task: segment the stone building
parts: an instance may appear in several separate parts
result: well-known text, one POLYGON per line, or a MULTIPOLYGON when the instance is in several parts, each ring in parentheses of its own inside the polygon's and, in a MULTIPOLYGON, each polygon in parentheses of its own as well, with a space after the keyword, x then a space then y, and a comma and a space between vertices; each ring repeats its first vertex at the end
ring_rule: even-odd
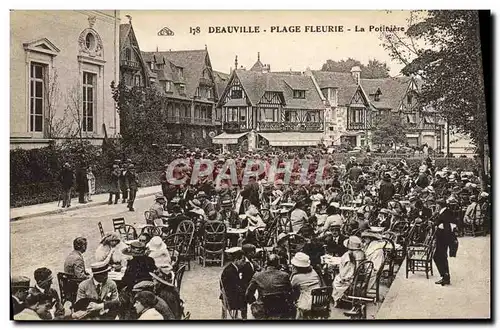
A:
POLYGON ((13 10, 10 14, 10 92, 11 96, 10 123, 11 127, 10 142, 11 148, 36 148, 46 146, 52 141, 67 138, 85 138, 96 144, 100 144, 104 137, 119 134, 119 116, 112 98, 110 85, 112 81, 118 81, 119 73, 119 55, 118 51, 120 26, 120 11, 112 10, 71 10, 59 11, 41 10, 37 11, 13 10))

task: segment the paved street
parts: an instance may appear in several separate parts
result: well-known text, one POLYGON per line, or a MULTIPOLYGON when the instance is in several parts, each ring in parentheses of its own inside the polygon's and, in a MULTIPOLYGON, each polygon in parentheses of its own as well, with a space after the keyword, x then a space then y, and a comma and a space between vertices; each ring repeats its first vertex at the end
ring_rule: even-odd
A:
POLYGON ((491 289, 490 282, 490 236, 486 237, 464 237, 459 239, 459 250, 456 258, 449 258, 451 281, 452 285, 443 287, 434 283, 439 279, 439 275, 434 267, 434 276, 427 280, 424 273, 420 272, 409 274, 409 278, 405 279, 405 263, 402 267, 384 302, 377 315, 376 319, 418 319, 457 318, 490 318, 490 294, 491 289))

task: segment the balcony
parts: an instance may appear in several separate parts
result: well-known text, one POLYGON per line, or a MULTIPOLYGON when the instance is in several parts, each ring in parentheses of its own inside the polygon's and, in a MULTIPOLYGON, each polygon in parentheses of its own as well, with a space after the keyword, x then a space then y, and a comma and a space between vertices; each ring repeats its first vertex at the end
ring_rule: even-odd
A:
POLYGON ((181 124, 179 123, 186 124, 190 124, 191 122, 191 117, 179 116, 167 116, 167 123, 172 123, 181 124))
POLYGON ((223 130, 227 132, 228 133, 236 133, 246 131, 249 129, 246 124, 246 121, 241 121, 239 122, 225 122, 223 125, 223 130))
POLYGON ((259 122, 258 127, 259 131, 276 131, 280 132, 287 131, 321 131, 324 129, 323 122, 259 122))
POLYGON ((140 66, 139 62, 134 61, 130 60, 120 60, 120 67, 136 71, 140 70, 140 66))
POLYGON ((363 130, 367 128, 364 122, 349 122, 348 125, 347 129, 350 130, 363 130))
POLYGON ((210 118, 194 118, 194 123, 198 125, 212 125, 212 119, 210 118))

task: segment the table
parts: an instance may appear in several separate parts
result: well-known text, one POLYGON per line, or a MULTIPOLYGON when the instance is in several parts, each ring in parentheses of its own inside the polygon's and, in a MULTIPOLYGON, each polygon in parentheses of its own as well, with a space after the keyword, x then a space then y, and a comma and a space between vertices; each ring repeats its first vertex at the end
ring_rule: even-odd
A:
POLYGON ((354 207, 345 206, 341 206, 339 209, 343 211, 354 211, 358 209, 354 207))
POLYGON ((248 232, 248 228, 242 228, 238 229, 229 227, 226 232, 228 234, 243 234, 248 232))
POLYGON ((138 240, 136 239, 132 240, 125 240, 122 242, 128 245, 130 245, 135 242, 138 242, 138 240))
POLYGON ((324 255, 322 256, 321 257, 321 262, 322 264, 326 264, 332 266, 339 266, 341 262, 341 257, 336 257, 329 255, 324 255))
POLYGON ((260 252, 265 250, 267 252, 272 252, 274 248, 275 247, 270 246, 272 247, 270 247, 256 248, 256 252, 260 252))

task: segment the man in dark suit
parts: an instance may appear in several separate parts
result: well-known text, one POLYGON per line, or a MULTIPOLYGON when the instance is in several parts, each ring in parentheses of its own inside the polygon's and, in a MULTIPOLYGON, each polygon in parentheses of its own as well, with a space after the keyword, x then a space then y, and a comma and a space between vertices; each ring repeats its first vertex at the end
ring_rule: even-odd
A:
POLYGON ((241 278, 243 283, 243 288, 245 293, 253 277, 256 272, 260 271, 260 267, 255 263, 254 259, 256 252, 256 246, 252 244, 245 244, 242 246, 242 250, 245 256, 245 263, 241 269, 241 274, 242 274, 241 278))
POLYGON ((64 272, 68 274, 74 275, 77 279, 84 279, 88 278, 90 274, 87 273, 85 269, 85 264, 84 260, 83 255, 87 248, 87 240, 82 237, 77 237, 73 242, 73 246, 74 250, 68 255, 64 263, 64 272))
POLYGON ((388 201, 392 198, 395 193, 395 188, 392 182, 391 183, 391 179, 390 174, 386 173, 383 178, 383 181, 380 186, 379 192, 379 196, 380 206, 383 207, 387 207, 387 205, 388 201))
POLYGON ((146 245, 141 242, 132 242, 129 248, 123 250, 123 254, 133 256, 131 260, 128 261, 127 268, 125 272, 122 281, 127 287, 130 291, 135 284, 145 280, 150 281, 152 280, 150 273, 154 272, 157 268, 154 259, 146 255, 146 245))
POLYGON ((117 314, 112 312, 117 310, 120 304, 117 287, 115 282, 108 278, 108 273, 111 269, 108 264, 100 262, 101 263, 95 263, 91 265, 92 273, 92 277, 80 283, 78 288, 76 301, 83 299, 90 299, 98 302, 90 302, 87 308, 87 312, 98 312, 104 318, 108 318, 113 319, 117 314))
POLYGON ((138 190, 139 184, 138 176, 135 170, 135 168, 133 164, 129 164, 127 173, 126 174, 126 186, 129 192, 129 196, 128 205, 129 211, 135 211, 133 207, 133 206, 136 196, 138 190))
POLYGON ((224 292, 221 292, 220 300, 225 294, 228 309, 232 311, 236 310, 241 312, 242 318, 246 318, 247 314, 247 304, 245 300, 245 285, 242 279, 242 269, 247 261, 242 250, 238 248, 233 248, 236 250, 231 252, 233 261, 224 268, 221 277, 221 285, 224 292))
POLYGON ((13 276, 11 280, 12 291, 11 292, 11 319, 17 314, 26 308, 25 302, 26 298, 27 298, 30 286, 30 278, 23 276, 13 276))
POLYGON ((448 260, 448 248, 453 240, 453 235, 451 225, 454 219, 453 212, 447 208, 446 200, 440 198, 437 202, 440 207, 440 211, 439 211, 434 224, 437 226, 436 233, 436 249, 434 255, 434 261, 442 278, 435 284, 450 285, 450 278, 448 260))
POLYGON ((256 319, 262 318, 265 312, 262 298, 264 295, 276 293, 291 293, 292 291, 290 279, 288 274, 282 271, 278 270, 279 264, 279 259, 277 255, 271 254, 268 259, 267 266, 265 270, 254 275, 246 292, 246 300, 248 303, 252 303, 252 313, 256 319), (258 291, 259 300, 256 301, 255 296, 255 291, 258 291))

